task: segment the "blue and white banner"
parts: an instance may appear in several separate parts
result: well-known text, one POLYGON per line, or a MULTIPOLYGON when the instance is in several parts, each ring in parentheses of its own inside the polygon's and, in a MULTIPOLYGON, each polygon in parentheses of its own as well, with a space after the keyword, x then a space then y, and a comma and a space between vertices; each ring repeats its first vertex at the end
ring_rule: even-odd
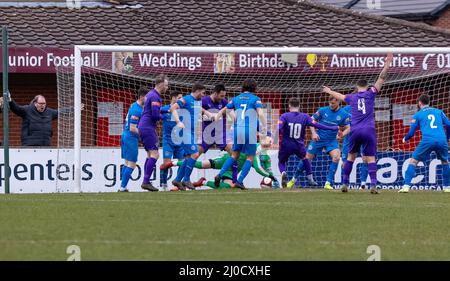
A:
MULTIPOLYGON (((74 186, 73 150, 59 149, 10 149, 11 183, 11 193, 36 193, 73 192, 74 186)), ((93 149, 82 149, 82 167, 81 171, 82 179, 82 192, 116 192, 120 184, 120 170, 123 162, 119 148, 95 148, 93 149)), ((377 158, 378 169, 377 178, 380 187, 386 189, 399 189, 403 184, 404 176, 411 154, 403 152, 379 152, 377 158)), ((438 159, 433 159, 424 163, 420 163, 416 170, 416 175, 413 181, 413 188, 421 190, 442 190, 442 168, 438 159)), ((330 156, 320 153, 313 162, 313 170, 316 181, 323 187, 330 162, 330 156)), ((142 191, 140 187, 142 182, 143 172, 142 166, 145 161, 146 153, 142 148, 139 152, 138 166, 134 171, 128 187, 130 191, 142 191)), ((211 169, 201 170, 195 169, 192 175, 192 182, 202 177, 212 181, 219 171, 211 169)), ((244 183, 248 188, 259 188, 263 178, 252 169, 244 183)), ((267 153, 271 156, 272 164, 272 169, 276 177, 280 178, 278 167, 278 150, 271 150, 267 153)), ((5 170, 3 162, 3 154, 0 150, 0 193, 4 193, 4 184, 5 170)), ((199 160, 204 160, 217 157, 224 153, 216 150, 210 150, 206 155, 202 155, 199 160)), ((353 169, 350 178, 351 183, 360 184, 360 178, 357 169, 353 169)), ((335 175, 335 188, 338 188, 341 182, 341 162, 335 175)), ((291 158, 287 168, 289 176, 291 176, 298 159, 291 158)), ((159 169, 153 175, 154 184, 159 187, 159 169)), ((169 184, 177 168, 173 167, 169 173, 169 184)), ((307 186, 304 173, 299 181, 303 186, 307 186)), ((354 166, 359 167, 361 163, 361 158, 357 158, 354 166)), ((162 163, 162 159, 158 159, 157 168, 162 163)))

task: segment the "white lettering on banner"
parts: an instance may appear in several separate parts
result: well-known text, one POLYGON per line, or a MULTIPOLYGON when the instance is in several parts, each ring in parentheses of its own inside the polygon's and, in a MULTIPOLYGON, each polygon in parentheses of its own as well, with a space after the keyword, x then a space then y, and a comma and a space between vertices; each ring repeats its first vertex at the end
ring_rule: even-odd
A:
MULTIPOLYGON (((405 160, 402 166, 402 174, 403 178, 405 178, 405 174, 409 164, 410 164, 411 158, 405 160)), ((422 175, 417 175, 417 176, 413 178, 411 182, 412 184, 416 184, 420 182, 424 179, 424 176, 422 175)), ((419 162, 417 165, 417 167, 422 167, 424 166, 423 162, 419 162)))
MULTIPOLYGON (((341 68, 380 68, 384 66, 384 56, 371 57, 365 56, 360 56, 358 53, 353 56, 333 54, 332 58, 330 62, 330 67, 341 68)), ((413 68, 416 66, 415 57, 411 56, 401 57, 403 55, 399 54, 393 58, 392 67, 409 68, 413 68)))
MULTIPOLYGON (((73 150, 67 149, 51 149, 10 149, 11 189, 11 193, 40 193, 73 192, 74 177, 73 150)), ((93 149, 82 149, 81 153, 82 165, 81 171, 83 192, 116 192, 120 184, 120 174, 122 162, 120 148, 95 148, 93 149)), ((410 159, 400 164, 394 157, 383 157, 378 160, 377 165, 385 167, 378 167, 377 178, 382 189, 396 189, 400 187, 404 180, 399 175, 398 170, 401 165, 403 176, 410 161, 410 159)), ((440 161, 434 158, 427 167, 428 175, 427 183, 424 175, 418 174, 413 180, 412 189, 427 190, 434 190, 442 188, 437 184, 437 171, 440 161)), ((130 191, 142 191, 140 187, 143 175, 142 166, 145 161, 146 153, 142 147, 139 151, 138 167, 134 170, 128 187, 130 191)), ((250 188, 258 188, 262 178, 253 168, 243 183, 250 188)), ((209 169, 201 170, 195 169, 192 175, 193 180, 203 177, 212 180, 219 170, 209 169)), ((272 168, 276 177, 281 178, 277 168, 278 163, 277 150, 268 150, 272 163, 272 168)), ((4 184, 5 170, 3 162, 3 154, 0 150, 0 193, 4 193, 4 184)), ((210 150, 198 160, 204 160, 219 157, 225 153, 217 150, 210 150)), ((341 182, 341 161, 335 176, 336 185, 341 182)), ((353 169, 349 179, 351 183, 356 182, 358 169, 353 169)), ((159 170, 152 177, 158 187, 159 184, 159 170)), ((172 168, 169 172, 169 181, 176 172, 176 168, 172 168)), ((363 162, 359 156, 355 161, 355 168, 363 162)), ((157 168, 162 162, 161 157, 157 163, 157 168)), ((328 159, 320 164, 328 163, 328 159)), ((425 166, 421 162, 418 166, 425 166)), ((321 178, 317 174, 315 178, 321 178)))
POLYGON ((377 164, 379 165, 383 165, 388 164, 388 166, 386 167, 378 168, 377 171, 377 179, 379 183, 384 184, 388 184, 393 183, 398 180, 397 176, 398 172, 398 164, 396 160, 392 158, 383 158, 379 160, 377 164), (389 174, 389 176, 385 177, 386 174, 389 174))
MULTIPOLYGON (((73 67, 75 64, 75 57, 73 53, 69 56, 57 56, 50 52, 48 53, 47 54, 47 59, 46 63, 47 67, 54 66, 52 67, 65 66, 69 66, 73 67)), ((99 67, 98 53, 95 52, 85 56, 82 56, 82 65, 88 67, 99 67)))
POLYGON ((440 165, 441 165, 441 161, 437 159, 433 159, 430 163, 428 182, 428 183, 432 184, 436 184, 437 182, 437 174, 436 176, 437 166, 440 165))
POLYGON ((163 55, 159 56, 149 53, 138 53, 139 61, 141 67, 150 67, 161 68, 165 67, 174 68, 187 68, 192 71, 198 68, 202 67, 202 57, 183 56, 178 53, 175 53, 169 56, 168 53, 164 53, 163 55))
POLYGON ((242 68, 285 68, 289 69, 292 67, 294 68, 298 66, 298 64, 294 64, 292 65, 283 61, 281 55, 275 54, 273 56, 269 56, 265 54, 239 54, 239 67, 242 68))
POLYGON ((42 66, 42 62, 44 58, 43 56, 37 56, 31 55, 27 52, 26 51, 25 55, 20 56, 14 55, 10 55, 8 59, 9 66, 14 67, 38 67, 42 66))

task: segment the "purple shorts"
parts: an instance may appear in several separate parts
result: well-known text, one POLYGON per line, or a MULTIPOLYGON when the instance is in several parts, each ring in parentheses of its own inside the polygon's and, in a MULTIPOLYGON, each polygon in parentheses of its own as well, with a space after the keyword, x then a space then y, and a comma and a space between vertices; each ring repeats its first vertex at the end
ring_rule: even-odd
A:
POLYGON ((158 137, 154 128, 148 128, 144 129, 141 129, 139 130, 139 134, 143 144, 146 151, 154 150, 158 150, 159 147, 158 142, 158 137))
POLYGON ((297 146, 280 146, 279 152, 278 155, 278 161, 281 163, 286 163, 291 155, 295 155, 301 159, 304 159, 306 155, 306 149, 305 145, 299 145, 301 146, 295 145, 297 146))
MULTIPOLYGON (((206 143, 203 139, 201 146, 203 149, 205 154, 209 149, 209 148, 213 146, 214 144, 215 143, 211 144, 206 143)), ((228 144, 224 143, 222 144, 216 144, 219 149, 223 151, 224 149, 225 151, 225 149, 227 145, 228 144)))
POLYGON ((363 156, 376 156, 377 151, 377 147, 376 132, 375 128, 365 128, 352 131, 349 140, 349 153, 358 153, 361 149, 363 156))
POLYGON ((213 145, 217 145, 218 148, 223 151, 226 147, 227 145, 227 141, 226 134, 222 135, 224 136, 219 136, 216 140, 216 138, 215 134, 212 134, 212 136, 206 136, 203 131, 202 136, 202 141, 201 146, 203 149, 205 154, 213 145))

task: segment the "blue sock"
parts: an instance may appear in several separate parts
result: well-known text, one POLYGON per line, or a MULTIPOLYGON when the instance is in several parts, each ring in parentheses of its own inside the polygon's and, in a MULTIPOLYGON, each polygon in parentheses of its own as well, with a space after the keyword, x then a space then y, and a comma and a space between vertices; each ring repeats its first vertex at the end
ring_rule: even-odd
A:
POLYGON ((175 181, 179 182, 182 181, 183 177, 184 177, 187 163, 187 159, 185 159, 180 167, 178 168, 177 175, 175 179, 175 181))
POLYGON ((329 183, 333 183, 334 182, 334 178, 338 165, 338 163, 336 162, 332 162, 330 165, 329 170, 327 176, 327 180, 329 183))
POLYGON ((294 178, 297 179, 303 171, 303 167, 304 165, 302 160, 300 160, 298 164, 294 174, 294 178))
POLYGON ((167 169, 165 170, 160 170, 160 183, 163 184, 167 184, 168 171, 167 169))
POLYGON ((131 175, 134 169, 127 166, 123 166, 122 171, 122 175, 121 186, 122 188, 126 188, 129 181, 131 177, 131 175))
POLYGON ((252 166, 252 162, 248 160, 246 160, 243 166, 240 174, 238 179, 238 183, 242 184, 245 178, 248 174, 252 166))
POLYGON ((232 166, 235 161, 234 158, 230 157, 229 157, 225 162, 222 167, 219 173, 219 176, 222 177, 224 173, 228 171, 232 166))
POLYGON ((409 164, 407 169, 405 173, 405 177, 404 184, 409 185, 411 185, 411 182, 415 174, 415 166, 411 164, 409 164))
POLYGON ((443 167, 443 183, 444 187, 448 187, 450 184, 450 169, 449 164, 444 164, 443 167))
POLYGON ((368 175, 368 164, 363 162, 360 167, 360 174, 361 180, 362 182, 366 182, 368 175))
POLYGON ((185 170, 185 172, 184 176, 183 181, 189 182, 190 181, 190 177, 192 173, 193 169, 195 165, 196 160, 190 157, 184 162, 187 162, 185 170))

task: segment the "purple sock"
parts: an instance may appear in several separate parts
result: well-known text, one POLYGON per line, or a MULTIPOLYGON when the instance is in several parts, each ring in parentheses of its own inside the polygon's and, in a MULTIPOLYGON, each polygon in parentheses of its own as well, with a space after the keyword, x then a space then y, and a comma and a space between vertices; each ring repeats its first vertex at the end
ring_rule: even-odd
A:
POLYGON ((306 175, 308 175, 312 174, 312 168, 311 161, 307 158, 306 158, 302 160, 303 162, 303 167, 305 171, 306 175))
POLYGON ((279 162, 278 165, 280 173, 281 173, 285 172, 286 168, 286 164, 284 163, 279 162))
POLYGON ((232 182, 235 183, 237 182, 238 168, 238 163, 235 161, 234 160, 232 167, 232 182))
POLYGON ((370 177, 371 181, 371 185, 377 186, 377 179, 376 175, 377 171, 377 164, 375 163, 368 163, 368 170, 370 177))
POLYGON ((348 160, 345 163, 344 167, 343 184, 349 184, 349 177, 352 170, 353 164, 353 162, 348 160))
POLYGON ((148 184, 150 182, 150 178, 153 172, 153 170, 157 161, 157 159, 150 157, 151 158, 147 158, 144 167, 144 177, 143 182, 144 184, 148 184))
POLYGON ((149 162, 149 158, 146 158, 144 166, 144 172, 143 183, 145 184, 149 183, 149 180, 150 176, 147 176, 146 172, 148 168, 147 169, 149 162))

